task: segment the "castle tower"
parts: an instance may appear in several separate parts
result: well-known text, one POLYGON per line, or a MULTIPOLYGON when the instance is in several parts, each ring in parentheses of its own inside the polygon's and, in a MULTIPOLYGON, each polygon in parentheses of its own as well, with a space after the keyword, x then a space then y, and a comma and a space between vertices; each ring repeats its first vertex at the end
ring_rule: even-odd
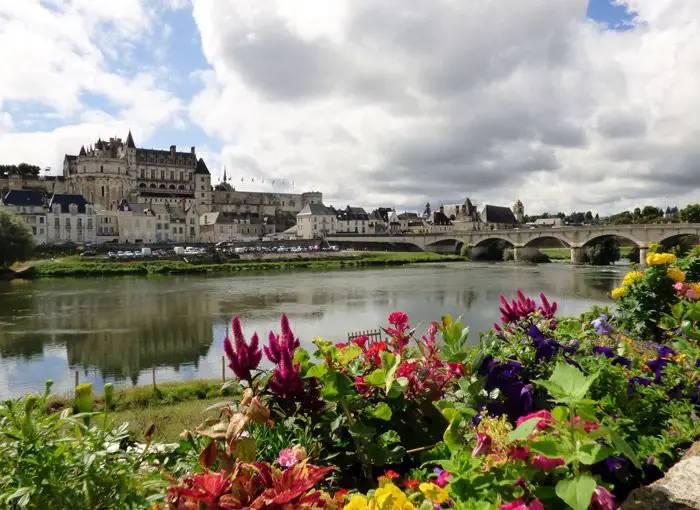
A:
POLYGON ((518 223, 523 223, 524 219, 524 206, 522 202, 518 199, 512 208, 515 218, 518 223))
POLYGON ((211 183, 211 175, 203 159, 201 157, 197 162, 195 172, 195 202, 197 205, 200 212, 211 212, 213 195, 211 183))

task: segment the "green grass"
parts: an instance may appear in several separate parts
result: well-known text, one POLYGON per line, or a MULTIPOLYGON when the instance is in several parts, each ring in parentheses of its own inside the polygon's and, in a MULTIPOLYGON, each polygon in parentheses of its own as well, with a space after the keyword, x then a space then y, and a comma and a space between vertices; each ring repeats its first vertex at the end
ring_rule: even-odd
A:
POLYGON ((361 252, 350 256, 332 256, 321 259, 313 258, 286 260, 238 260, 221 263, 189 263, 182 261, 162 260, 127 262, 118 262, 94 260, 87 261, 70 257, 57 262, 39 262, 23 273, 26 277, 66 277, 126 275, 190 274, 195 273, 230 273, 250 271, 310 269, 327 269, 380 266, 391 266, 418 263, 456 261, 464 261, 464 258, 456 255, 446 255, 424 252, 361 252))
MULTIPOLYGON (((571 256, 571 252, 569 248, 540 248, 539 251, 549 256, 553 260, 570 260, 571 256)), ((634 247, 627 247, 623 246, 619 248, 621 253, 621 258, 627 258, 634 247)))

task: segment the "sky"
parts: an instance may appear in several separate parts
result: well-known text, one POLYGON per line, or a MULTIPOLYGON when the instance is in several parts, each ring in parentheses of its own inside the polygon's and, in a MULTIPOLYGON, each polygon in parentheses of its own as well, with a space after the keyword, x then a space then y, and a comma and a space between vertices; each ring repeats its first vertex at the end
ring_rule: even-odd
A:
POLYGON ((196 146, 218 183, 224 172, 237 189, 260 191, 323 191, 326 204, 422 210, 423 206, 473 201, 507 206, 521 198, 528 213, 586 210, 607 214, 649 204, 662 207, 700 202, 700 2, 694 0, 242 0, 0 0, 0 164, 27 162, 60 172, 64 155, 103 138, 133 134, 137 146, 157 148, 196 146))

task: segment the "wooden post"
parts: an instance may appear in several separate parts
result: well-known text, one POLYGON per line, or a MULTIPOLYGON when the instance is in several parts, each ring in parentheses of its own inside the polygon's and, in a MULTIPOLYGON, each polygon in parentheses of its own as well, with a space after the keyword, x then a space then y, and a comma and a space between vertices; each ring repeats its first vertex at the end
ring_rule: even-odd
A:
POLYGON ((75 386, 76 388, 79 384, 79 372, 77 369, 75 372, 75 386))
POLYGON ((222 356, 221 360, 222 362, 222 379, 225 383, 226 380, 225 365, 225 356, 222 356))
POLYGON ((156 371, 155 364, 152 368, 152 383, 155 390, 156 387, 156 371))

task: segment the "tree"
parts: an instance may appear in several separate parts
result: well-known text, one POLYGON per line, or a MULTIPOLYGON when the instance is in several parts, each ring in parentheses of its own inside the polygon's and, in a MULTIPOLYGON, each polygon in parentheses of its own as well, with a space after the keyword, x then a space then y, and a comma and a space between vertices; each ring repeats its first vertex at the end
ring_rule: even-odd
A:
POLYGON ((641 213, 643 217, 648 218, 656 218, 662 215, 661 210, 654 206, 646 206, 642 209, 641 213))
POLYGON ((431 207, 429 202, 427 202, 424 211, 424 217, 428 218, 429 217, 431 216, 431 207))
POLYGON ((34 242, 32 234, 24 225, 21 219, 10 213, 4 209, 0 208, 0 269, 6 269, 14 263, 29 258, 34 247, 34 242))
POLYGON ((700 223, 700 204, 692 204, 694 205, 689 205, 680 211, 679 215, 681 220, 685 222, 692 223, 700 223))
POLYGON ((585 214, 585 218, 584 216, 585 221, 589 222, 593 221, 593 216, 591 211, 587 211, 585 214))
POLYGON ((600 220, 600 218, 598 213, 597 212, 594 218, 594 220, 597 224, 600 220))
POLYGON ((21 163, 18 165, 0 165, 0 174, 17 175, 31 175, 38 176, 40 172, 40 167, 35 165, 31 165, 26 163, 21 163))
POLYGON ((638 207, 637 206, 634 210, 633 215, 635 218, 639 218, 641 215, 641 209, 638 207))
POLYGON ((620 254, 619 243, 615 238, 609 237, 604 239, 597 243, 588 247, 586 251, 586 258, 587 262, 593 265, 608 265, 612 264, 620 259, 620 254))

